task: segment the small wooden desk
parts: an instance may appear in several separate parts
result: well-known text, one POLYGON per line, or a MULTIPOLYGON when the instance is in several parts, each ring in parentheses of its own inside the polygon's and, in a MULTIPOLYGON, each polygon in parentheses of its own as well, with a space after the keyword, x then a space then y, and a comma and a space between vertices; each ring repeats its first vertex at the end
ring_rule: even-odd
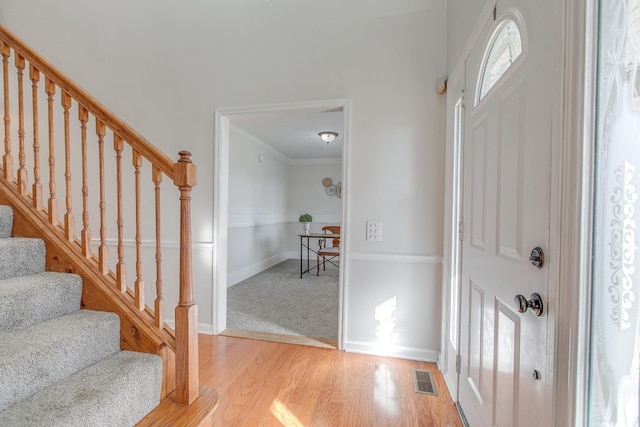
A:
POLYGON ((314 252, 313 253, 317 255, 317 248, 311 248, 310 239, 339 239, 341 235, 337 234, 313 233, 307 234, 299 234, 300 240, 300 278, 302 278, 305 273, 309 273, 311 270, 318 267, 317 263, 311 267, 310 263, 310 253, 314 252), (304 247, 307 251, 307 261, 306 270, 303 270, 303 263, 304 247))

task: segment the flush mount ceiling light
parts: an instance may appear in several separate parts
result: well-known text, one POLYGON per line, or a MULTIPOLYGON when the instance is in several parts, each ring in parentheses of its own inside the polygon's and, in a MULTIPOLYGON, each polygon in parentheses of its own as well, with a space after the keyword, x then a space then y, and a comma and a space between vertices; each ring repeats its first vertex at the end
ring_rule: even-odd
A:
POLYGON ((323 131, 325 132, 321 132, 318 134, 323 141, 327 144, 331 143, 338 135, 338 133, 330 131, 323 131))

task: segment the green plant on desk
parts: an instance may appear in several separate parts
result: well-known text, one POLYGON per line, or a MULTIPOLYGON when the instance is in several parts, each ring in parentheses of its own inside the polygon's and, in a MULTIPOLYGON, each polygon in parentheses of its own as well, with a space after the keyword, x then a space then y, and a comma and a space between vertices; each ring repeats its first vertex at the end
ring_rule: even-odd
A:
POLYGON ((312 221, 312 217, 310 214, 306 213, 304 214, 303 214, 299 217, 299 221, 302 225, 303 233, 308 234, 310 234, 310 224, 312 221))

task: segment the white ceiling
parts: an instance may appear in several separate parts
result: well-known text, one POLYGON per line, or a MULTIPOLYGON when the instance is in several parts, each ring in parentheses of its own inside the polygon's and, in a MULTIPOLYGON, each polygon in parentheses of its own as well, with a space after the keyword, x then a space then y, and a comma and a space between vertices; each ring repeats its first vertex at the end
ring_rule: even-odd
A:
POLYGON ((233 128, 240 133, 248 134, 277 152, 287 160, 294 162, 298 161, 328 159, 336 160, 342 157, 344 123, 342 107, 330 110, 318 112, 306 111, 268 112, 257 113, 240 117, 233 117, 231 123, 233 128), (329 144, 324 143, 317 134, 323 131, 333 131, 338 133, 338 137, 329 144))

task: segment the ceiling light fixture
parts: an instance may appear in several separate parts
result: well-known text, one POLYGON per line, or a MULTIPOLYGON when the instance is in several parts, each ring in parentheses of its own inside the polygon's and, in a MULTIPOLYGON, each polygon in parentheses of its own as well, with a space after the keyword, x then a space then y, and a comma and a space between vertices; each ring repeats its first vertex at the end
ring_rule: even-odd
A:
POLYGON ((338 133, 330 131, 323 131, 325 132, 321 132, 318 134, 323 141, 327 144, 331 143, 338 135, 338 133))

